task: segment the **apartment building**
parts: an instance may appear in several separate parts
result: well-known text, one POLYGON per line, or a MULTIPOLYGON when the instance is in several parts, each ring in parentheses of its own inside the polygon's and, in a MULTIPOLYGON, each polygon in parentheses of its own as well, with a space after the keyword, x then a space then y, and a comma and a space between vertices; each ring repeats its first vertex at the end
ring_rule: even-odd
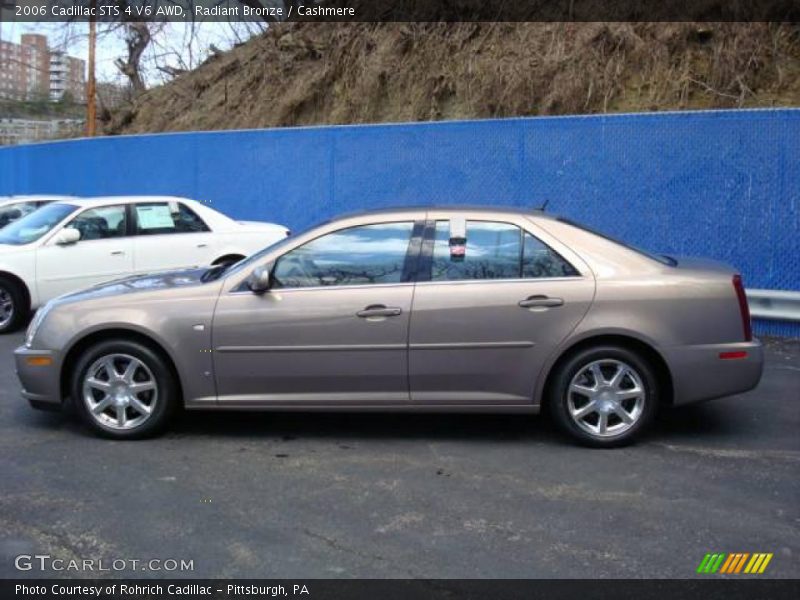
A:
POLYGON ((41 99, 60 100, 67 92, 75 102, 85 102, 85 61, 66 55, 61 51, 49 49, 47 36, 39 34, 22 34, 19 44, 8 41, 0 41, 0 100, 30 100, 41 99))
POLYGON ((67 55, 61 51, 51 51, 49 63, 49 92, 51 100, 56 101, 62 99, 66 93, 76 102, 81 103, 85 102, 86 87, 85 82, 85 61, 67 55))

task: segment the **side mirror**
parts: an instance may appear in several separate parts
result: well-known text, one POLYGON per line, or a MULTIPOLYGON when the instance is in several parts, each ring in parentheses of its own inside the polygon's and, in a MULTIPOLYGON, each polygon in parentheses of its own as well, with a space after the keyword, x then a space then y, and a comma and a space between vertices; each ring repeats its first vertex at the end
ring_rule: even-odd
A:
POLYGON ((55 236, 54 241, 57 245, 66 245, 73 244, 79 241, 81 237, 81 234, 79 230, 72 228, 64 228, 55 236))
POLYGON ((253 270, 247 280, 246 285, 253 293, 262 294, 268 291, 272 286, 272 265, 267 265, 263 266, 259 266, 253 270))

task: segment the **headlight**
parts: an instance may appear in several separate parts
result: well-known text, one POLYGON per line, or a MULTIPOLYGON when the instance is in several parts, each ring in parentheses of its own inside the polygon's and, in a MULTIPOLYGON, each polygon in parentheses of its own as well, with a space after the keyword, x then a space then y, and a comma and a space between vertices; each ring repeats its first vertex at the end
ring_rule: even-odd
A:
POLYGON ((26 333, 25 344, 26 347, 30 348, 34 338, 40 326, 46 318, 47 314, 51 309, 53 305, 53 302, 49 302, 38 309, 28 328, 26 333))

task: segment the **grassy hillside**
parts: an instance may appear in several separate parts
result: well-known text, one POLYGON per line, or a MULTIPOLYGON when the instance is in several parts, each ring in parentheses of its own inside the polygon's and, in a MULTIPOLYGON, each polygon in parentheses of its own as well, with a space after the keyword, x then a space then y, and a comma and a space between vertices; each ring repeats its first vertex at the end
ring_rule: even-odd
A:
POLYGON ((800 28, 796 25, 724 23, 456 23, 339 24, 325 23, 292 23, 273 26, 267 33, 138 98, 135 103, 116 112, 105 126, 107 134, 301 125, 476 118, 557 114, 777 106, 800 106, 800 28))

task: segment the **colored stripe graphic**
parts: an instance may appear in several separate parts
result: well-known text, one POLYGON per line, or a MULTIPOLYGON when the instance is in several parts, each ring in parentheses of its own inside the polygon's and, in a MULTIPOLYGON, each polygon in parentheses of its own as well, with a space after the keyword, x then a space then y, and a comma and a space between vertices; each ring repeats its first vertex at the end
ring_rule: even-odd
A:
POLYGON ((741 556, 741 554, 737 553, 731 553, 728 560, 720 571, 720 573, 731 573, 736 567, 741 556))
POLYGON ((712 574, 717 572, 726 556, 725 553, 712 554, 712 556, 707 566, 706 565, 705 573, 710 573, 712 574))
POLYGON ((697 569, 696 573, 704 573, 706 572, 706 568, 709 562, 712 555, 707 553, 704 557, 697 569))
POLYGON ((718 572, 721 574, 760 574, 765 572, 767 566, 773 557, 773 553, 707 553, 702 560, 697 569, 697 573, 713 574, 718 572))
POLYGON ((739 562, 742 555, 739 553, 734 553, 730 555, 732 558, 730 566, 727 570, 722 570, 721 573, 733 573, 735 570, 739 562))
POLYGON ((741 559, 737 562, 736 568, 734 572, 738 574, 742 569, 743 568, 746 561, 749 557, 750 555, 749 553, 745 553, 741 555, 741 559))
POLYGON ((760 574, 764 572, 767 566, 771 560, 773 556, 773 553, 769 553, 767 554, 766 554, 764 559, 759 568, 758 573, 760 574))
POLYGON ((736 554, 729 554, 727 559, 724 563, 721 569, 721 573, 725 573, 729 572, 729 570, 734 562, 737 556, 736 554))
POLYGON ((763 554, 757 553, 753 553, 752 557, 744 571, 747 574, 757 572, 757 568, 761 565, 760 564, 763 560, 763 554))

